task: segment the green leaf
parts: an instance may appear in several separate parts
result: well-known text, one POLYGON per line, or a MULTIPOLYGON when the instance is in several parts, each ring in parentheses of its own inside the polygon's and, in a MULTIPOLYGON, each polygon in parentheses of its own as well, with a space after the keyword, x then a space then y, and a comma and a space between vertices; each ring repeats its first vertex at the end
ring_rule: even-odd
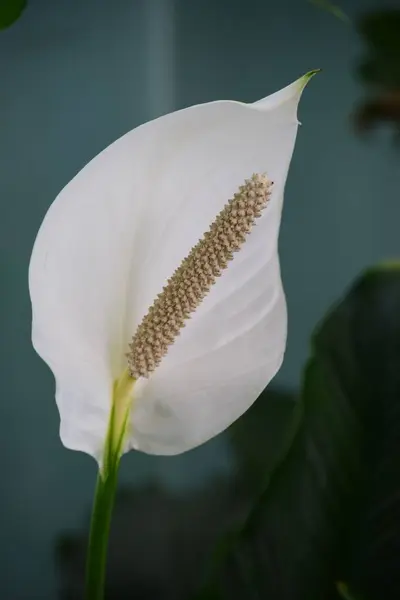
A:
POLYGON ((237 469, 236 476, 248 493, 256 495, 265 490, 274 471, 287 454, 302 420, 302 404, 296 401, 294 394, 268 388, 260 396, 248 411, 228 429, 226 434, 234 452, 237 469))
MULTIPOLYGON (((357 67, 356 71, 362 82, 368 85, 377 86, 394 93, 400 86, 400 9, 384 9, 367 13, 361 17, 357 24, 357 29, 366 46, 364 56, 357 67)), ((390 113, 390 102, 387 107, 390 113)), ((393 104, 393 112, 396 106, 393 104)))
MULTIPOLYGON (((235 455, 237 470, 235 479, 237 491, 241 495, 243 503, 248 504, 248 498, 258 500, 270 483, 271 478, 274 472, 285 458, 296 435, 302 419, 303 407, 301 403, 296 401, 293 394, 268 389, 264 391, 258 399, 242 418, 235 422, 226 432, 235 455)), ((218 571, 220 564, 233 546, 238 542, 244 522, 243 519, 234 531, 229 531, 221 538, 214 551, 210 563, 210 572, 207 578, 212 584, 206 583, 201 594, 201 600, 217 600, 219 591, 213 588, 213 579, 218 576, 218 571)), ((244 519, 249 514, 244 509, 244 519)))
POLYGON ((400 10, 393 8, 386 8, 369 12, 361 16, 358 22, 357 28, 365 43, 367 43, 369 48, 383 57, 390 58, 399 58, 400 52, 400 38, 399 34, 400 22, 400 10))
POLYGON ((301 397, 303 419, 289 451, 273 470, 268 466, 268 485, 243 528, 219 556, 219 567, 200 598, 231 598, 291 600, 334 600, 345 592, 353 598, 368 600, 392 600, 400 598, 400 578, 398 574, 400 528, 400 271, 394 264, 370 271, 355 284, 348 294, 327 316, 313 337, 312 354, 305 371, 301 397), (337 588, 337 581, 346 581, 349 586, 337 588))
POLYGON ((360 371, 364 374, 361 393, 365 399, 364 428, 366 435, 364 462, 368 467, 364 486, 361 491, 362 498, 355 520, 350 555, 343 578, 347 582, 354 598, 365 600, 394 600, 400 598, 400 374, 400 268, 393 263, 387 263, 380 269, 374 269, 359 284, 357 289, 358 303, 353 325, 353 334, 360 371))
POLYGON ((20 16, 25 8, 27 3, 26 0, 0 0, 0 29, 5 29, 12 25, 20 16))

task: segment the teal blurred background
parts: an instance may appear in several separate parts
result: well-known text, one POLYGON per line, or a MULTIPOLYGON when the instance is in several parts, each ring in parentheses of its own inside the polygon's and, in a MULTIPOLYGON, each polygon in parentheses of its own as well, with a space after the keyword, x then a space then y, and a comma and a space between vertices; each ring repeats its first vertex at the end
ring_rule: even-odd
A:
MULTIPOLYGON (((289 305, 289 341, 284 366, 274 382, 282 388, 296 389, 307 353, 309 336, 315 323, 349 283, 366 265, 399 255, 400 183, 399 158, 385 129, 377 131, 372 142, 356 137, 349 117, 364 92, 354 77, 354 68, 364 49, 354 29, 302 0, 31 0, 19 21, 0 33, 0 267, 1 377, 0 428, 2 487, 0 498, 1 565, 0 586, 6 600, 55 598, 54 541, 59 532, 79 527, 92 498, 96 469, 92 458, 65 450, 58 439, 58 416, 53 396, 53 377, 30 345, 30 306, 27 283, 28 262, 35 236, 44 214, 61 188, 97 153, 128 130, 166 112, 200 102, 218 99, 255 100, 277 90, 314 67, 323 69, 306 90, 301 103, 299 136, 286 189, 286 200, 280 243, 283 277, 289 305)), ((172 490, 199 488, 209 477, 226 475, 234 465, 229 447, 221 437, 182 457, 164 459, 131 454, 123 459, 121 480, 136 486, 154 480, 172 490)), ((349 0, 341 5, 352 19, 380 5, 378 0, 349 0)))

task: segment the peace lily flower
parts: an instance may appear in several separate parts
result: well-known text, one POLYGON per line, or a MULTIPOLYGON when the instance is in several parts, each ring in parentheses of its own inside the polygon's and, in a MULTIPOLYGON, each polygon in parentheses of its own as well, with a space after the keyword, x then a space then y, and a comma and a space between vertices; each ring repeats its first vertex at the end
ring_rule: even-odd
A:
POLYGON ((108 534, 120 456, 131 448, 154 454, 174 455, 199 445, 225 429, 249 408, 280 368, 286 345, 287 317, 277 247, 285 183, 298 128, 297 108, 301 93, 314 70, 275 94, 252 104, 224 101, 202 104, 164 116, 132 130, 97 156, 64 188, 50 208, 37 235, 30 263, 29 282, 33 316, 32 337, 34 347, 55 375, 56 399, 61 418, 60 435, 64 446, 91 454, 100 464, 89 543, 86 582, 86 600, 103 599, 108 534))
POLYGON ((278 92, 252 104, 222 100, 194 106, 156 119, 131 131, 98 155, 64 188, 50 208, 37 235, 30 264, 29 281, 33 312, 33 346, 56 376, 56 399, 61 418, 60 435, 64 446, 91 454, 101 463, 113 406, 112 436, 121 453, 133 448, 151 454, 175 455, 199 445, 225 429, 248 409, 280 368, 286 344, 287 314, 280 273, 277 245, 285 183, 298 128, 297 107, 304 86, 315 72, 311 72, 278 92))

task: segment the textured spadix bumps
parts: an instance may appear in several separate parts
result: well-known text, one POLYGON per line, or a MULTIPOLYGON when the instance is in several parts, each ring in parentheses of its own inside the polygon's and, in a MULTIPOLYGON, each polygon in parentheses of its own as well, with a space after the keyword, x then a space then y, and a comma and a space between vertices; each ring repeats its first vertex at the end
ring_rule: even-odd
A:
POLYGON ((125 385, 132 407, 125 447, 160 454, 177 454, 200 444, 226 428, 250 406, 280 367, 286 344, 286 304, 281 282, 277 246, 284 187, 298 127, 297 104, 310 73, 284 89, 254 104, 222 101, 195 106, 142 125, 121 138, 90 162, 64 189, 51 206, 38 233, 32 255, 29 277, 33 314, 33 345, 50 367, 56 379, 56 399, 61 419, 60 437, 65 445, 101 459, 114 391, 127 374, 128 361, 133 375, 139 376, 134 385, 125 385), (235 193, 244 194, 237 189, 255 173, 265 173, 274 184, 270 189, 261 177, 252 184, 268 188, 267 205, 252 228, 241 220, 242 231, 231 237, 229 228, 245 209, 232 203, 225 213, 224 206, 235 193), (164 314, 184 282, 185 301, 172 321, 164 314), (218 215, 228 229, 222 234, 216 224, 199 245, 203 263, 190 253, 218 215), (158 331, 154 324, 153 316, 166 322, 165 334, 157 341, 158 331), (170 279, 175 281, 164 296, 157 298, 170 279), (197 275, 188 283, 193 267, 197 275), (247 234, 239 252, 234 251, 247 234))
POLYGON ((245 241, 253 226, 256 219, 261 216, 261 211, 266 207, 270 194, 271 183, 265 175, 253 174, 252 178, 245 183, 219 214, 203 237, 194 247, 175 272, 150 308, 140 325, 130 345, 131 352, 127 355, 130 373, 133 378, 148 377, 157 367, 184 325, 185 321, 196 309, 216 280, 245 241))

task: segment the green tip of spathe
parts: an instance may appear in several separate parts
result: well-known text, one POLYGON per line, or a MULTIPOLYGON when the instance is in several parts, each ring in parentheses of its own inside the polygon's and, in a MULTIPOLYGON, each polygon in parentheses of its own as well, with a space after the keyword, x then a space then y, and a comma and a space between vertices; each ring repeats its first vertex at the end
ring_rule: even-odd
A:
POLYGON ((321 71, 321 69, 315 69, 308 72, 304 75, 298 80, 300 85, 300 91, 302 92, 305 87, 313 76, 321 71))
POLYGON ((315 75, 323 70, 321 69, 315 69, 306 73, 303 77, 303 79, 307 82, 315 75))

